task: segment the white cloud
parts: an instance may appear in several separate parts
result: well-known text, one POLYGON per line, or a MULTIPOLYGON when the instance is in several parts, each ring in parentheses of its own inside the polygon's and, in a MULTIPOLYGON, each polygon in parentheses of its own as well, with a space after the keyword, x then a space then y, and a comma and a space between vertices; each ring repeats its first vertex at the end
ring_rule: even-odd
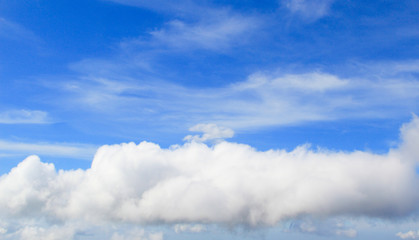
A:
POLYGON ((55 227, 47 228, 37 227, 31 226, 27 226, 20 229, 12 235, 12 240, 15 235, 16 239, 27 240, 41 239, 44 240, 72 240, 74 236, 74 232, 72 229, 55 227))
MULTIPOLYGON (((313 151, 302 146, 290 152, 283 150, 258 151, 247 145, 226 142, 222 142, 210 147, 202 143, 193 142, 165 149, 148 142, 103 146, 97 152, 90 168, 85 170, 56 171, 54 165, 43 163, 35 155, 26 159, 8 173, 0 178, 0 219, 43 218, 59 221, 84 221, 96 223, 105 221, 139 223, 200 224, 209 223, 235 225, 274 225, 281 221, 307 216, 326 218, 343 215, 390 218, 408 216, 418 209, 419 194, 411 190, 418 187, 418 177, 415 171, 417 156, 409 146, 416 143, 419 130, 419 118, 415 118, 403 127, 402 142, 399 148, 390 150, 387 154, 376 154, 361 151, 351 152, 313 151)), ((341 229, 337 234, 350 235, 354 232, 341 229)))
POLYGON ((92 145, 82 144, 56 143, 33 143, 21 142, 2 140, 0 138, 0 150, 5 156, 12 155, 21 154, 27 155, 36 154, 41 155, 61 157, 68 157, 77 158, 90 159, 94 154, 96 147, 92 145))
POLYGON ((176 13, 182 15, 193 15, 204 14, 206 9, 208 8, 206 1, 202 1, 198 2, 190 0, 174 0, 170 1, 158 0, 151 1, 145 0, 105 0, 121 4, 143 8, 161 12, 170 13, 176 13))
POLYGON ((419 231, 412 231, 412 230, 405 233, 399 232, 395 235, 402 239, 419 239, 419 231))
POLYGON ((334 0, 282 0, 283 4, 289 9, 291 13, 296 14, 308 20, 313 21, 328 15, 331 5, 332 4, 334 0))
POLYGON ((231 129, 223 127, 220 127, 214 124, 197 124, 189 129, 190 131, 197 132, 203 132, 202 136, 198 135, 189 135, 184 138, 184 140, 188 141, 192 141, 203 142, 210 140, 219 140, 233 137, 235 132, 231 129))
POLYGON ((331 74, 316 71, 302 74, 264 73, 257 73, 250 76, 245 81, 216 88, 189 88, 162 81, 145 82, 132 79, 105 79, 91 78, 66 83, 67 97, 67 102, 59 102, 60 106, 77 107, 78 111, 82 110, 109 115, 113 121, 122 117, 126 119, 133 119, 137 122, 145 122, 152 118, 154 123, 161 121, 166 125, 171 124, 185 127, 202 122, 210 122, 237 130, 270 126, 277 126, 329 120, 370 118, 374 119, 399 117, 419 109, 419 84, 417 80, 396 76, 388 77, 382 76, 378 79, 367 77, 342 78, 331 74))
POLYGON ((338 229, 340 230, 336 230, 336 235, 341 236, 343 236, 353 238, 357 236, 357 231, 354 229, 338 229))
POLYGON ((111 238, 111 240, 163 240, 163 233, 159 232, 160 233, 148 233, 147 235, 143 229, 134 228, 126 233, 114 233, 111 238))
POLYGON ((173 228, 176 233, 187 232, 198 233, 206 230, 206 227, 204 225, 200 224, 196 224, 192 225, 190 224, 176 224, 173 228))
POLYGON ((178 20, 174 20, 168 23, 164 28, 150 33, 152 37, 151 44, 184 50, 204 49, 217 51, 226 49, 232 46, 236 46, 245 39, 252 31, 256 29, 258 24, 255 18, 252 18, 239 15, 234 15, 231 13, 223 11, 214 11, 203 20, 202 20, 197 23, 188 23, 178 20))
POLYGON ((27 110, 21 109, 23 110, 12 110, 1 112, 0 113, 0 124, 47 124, 51 122, 49 119, 48 114, 47 112, 34 110, 27 110))
MULTIPOLYGON (((303 233, 314 234, 322 236, 333 236, 348 237, 352 238, 357 236, 357 231, 346 223, 342 223, 342 219, 336 219, 332 218, 326 219, 316 219, 304 218, 298 220, 292 221, 289 230, 301 232, 303 233)), ((344 222, 349 222, 346 218, 344 222)))

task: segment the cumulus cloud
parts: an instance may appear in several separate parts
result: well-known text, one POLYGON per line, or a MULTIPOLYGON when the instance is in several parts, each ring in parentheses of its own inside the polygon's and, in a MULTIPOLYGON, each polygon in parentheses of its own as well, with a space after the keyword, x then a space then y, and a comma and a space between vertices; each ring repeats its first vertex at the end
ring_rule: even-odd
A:
POLYGON ((419 239, 419 231, 412 231, 412 230, 405 233, 399 232, 395 235, 402 239, 419 239))
MULTIPOLYGON (((95 223, 105 221, 134 223, 203 224, 209 223, 235 225, 274 225, 282 221, 307 216, 324 218, 347 215, 386 218, 409 216, 417 210, 419 197, 414 190, 419 184, 415 168, 418 161, 416 152, 410 147, 418 143, 419 119, 415 116, 412 121, 404 126, 401 136, 402 142, 399 148, 390 150, 387 154, 376 154, 368 152, 336 152, 321 150, 313 151, 303 145, 289 152, 281 150, 258 151, 247 145, 228 142, 221 142, 212 146, 197 142, 188 142, 183 145, 162 149, 156 144, 148 142, 106 145, 99 148, 89 170, 56 170, 53 164, 44 163, 36 156, 29 157, 0 178, 0 214, 2 219, 43 218, 58 221, 85 221, 95 223)), ((342 229, 336 234, 353 235, 353 231, 342 229)))
POLYGON ((176 233, 187 232, 198 233, 206 230, 206 227, 204 225, 200 224, 196 224, 192 225, 190 224, 176 224, 173 228, 176 233))
POLYGON ((1 112, 0 113, 0 124, 45 124, 50 123, 49 117, 47 112, 34 110, 27 110, 21 109, 23 110, 12 110, 1 112))
POLYGON ((220 127, 215 124, 197 124, 189 129, 190 131, 197 132, 203 132, 202 136, 198 135, 189 135, 184 138, 185 141, 191 141, 204 142, 210 140, 219 140, 233 137, 234 136, 234 132, 231 128, 220 127))

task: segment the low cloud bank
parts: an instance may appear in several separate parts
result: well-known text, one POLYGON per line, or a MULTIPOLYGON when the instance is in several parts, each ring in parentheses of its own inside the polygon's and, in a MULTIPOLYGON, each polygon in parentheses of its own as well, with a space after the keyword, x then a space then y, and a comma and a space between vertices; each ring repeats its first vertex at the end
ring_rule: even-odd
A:
POLYGON ((0 178, 0 219, 45 219, 49 221, 85 221, 95 223, 105 221, 149 224, 156 223, 222 224, 259 226, 274 225, 281 221, 307 216, 314 217, 331 217, 344 215, 388 218, 409 216, 417 211, 419 199, 417 191, 412 190, 418 188, 418 176, 415 170, 419 157, 419 119, 415 116, 412 121, 401 128, 401 142, 399 147, 381 155, 363 151, 347 152, 314 151, 305 146, 300 146, 290 152, 283 150, 258 151, 247 145, 223 141, 212 146, 194 141, 164 149, 153 143, 147 142, 103 146, 99 148, 89 170, 56 170, 53 164, 44 163, 36 156, 30 156, 0 178))

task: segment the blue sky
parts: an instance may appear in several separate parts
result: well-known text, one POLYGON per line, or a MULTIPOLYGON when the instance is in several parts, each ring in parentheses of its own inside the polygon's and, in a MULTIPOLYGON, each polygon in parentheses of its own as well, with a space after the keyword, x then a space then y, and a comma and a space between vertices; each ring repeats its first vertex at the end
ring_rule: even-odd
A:
POLYGON ((185 0, 165 1, 121 0, 23 1, 0 1, 0 174, 0 207, 7 213, 0 216, 0 239, 38 239, 166 239, 253 238, 262 234, 268 239, 331 239, 343 237, 368 240, 373 236, 384 239, 419 238, 416 222, 417 196, 407 191, 417 188, 417 154, 419 99, 419 3, 415 1, 286 0, 202 1, 185 0), (177 199, 179 211, 186 212, 209 208, 201 214, 162 213, 158 210, 172 205, 160 203, 161 198, 177 199), (90 203, 82 197, 94 191, 103 203, 91 218, 85 215, 90 203), (197 181, 199 187, 193 188, 189 210, 177 197, 184 185, 193 186, 197 181), (220 211, 211 207, 220 203, 230 203, 227 215, 218 218, 209 213, 220 211), (240 189, 240 178, 260 179, 259 185, 244 182, 245 189, 240 189), (389 184, 383 175, 395 177, 393 192, 382 187, 389 184), (363 180, 370 181, 361 173, 366 169, 374 178, 365 188, 363 180), (25 192, 36 192, 13 199, 6 196, 25 192), (314 199, 323 192, 324 200, 306 202, 302 199, 314 199), (102 231, 98 225, 102 222, 113 230, 102 231), (29 184, 38 175, 42 185, 29 184), (137 199, 134 207, 123 199, 137 199), (125 213, 130 205, 136 216, 125 213), (117 212, 108 212, 110 201, 117 212), (219 197, 206 196, 199 188, 219 197), (61 182, 60 188, 51 186, 51 182, 61 182), (408 196, 395 198, 388 195, 404 194, 408 196), (144 216, 144 205, 152 211, 144 216), (273 184, 280 180, 290 185, 273 184), (254 207, 261 202, 267 203, 262 207, 254 207), (298 196, 293 200, 288 198, 289 194, 298 196), (203 156, 215 162, 210 165, 203 156))

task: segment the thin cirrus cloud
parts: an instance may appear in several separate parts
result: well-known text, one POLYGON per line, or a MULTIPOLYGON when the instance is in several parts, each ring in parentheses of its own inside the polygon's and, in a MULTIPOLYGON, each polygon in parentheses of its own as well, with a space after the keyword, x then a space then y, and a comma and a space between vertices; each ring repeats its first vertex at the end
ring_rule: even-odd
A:
POLYGON ((80 144, 58 143, 33 143, 3 140, 0 139, 0 150, 3 154, 12 156, 13 155, 27 155, 36 154, 44 156, 65 157, 69 157, 83 159, 90 159, 94 154, 96 147, 92 145, 86 144, 80 144))
POLYGON ((19 110, 11 110, 0 112, 0 124, 47 124, 51 123, 51 121, 49 117, 47 112, 43 111, 35 110, 28 110, 23 109, 19 110))
POLYGON ((195 24, 189 24, 179 20, 174 20, 168 23, 165 28, 151 32, 152 40, 153 44, 157 43, 160 45, 165 45, 171 48, 187 50, 196 49, 219 50, 225 49, 229 47, 234 43, 235 45, 239 43, 237 40, 241 37, 244 37, 253 31, 257 26, 257 22, 253 19, 240 16, 223 16, 225 17, 216 16, 217 21, 207 21, 195 24))
POLYGON ((17 23, 4 18, 3 19, 0 15, 0 39, 2 38, 4 39, 16 41, 24 41, 33 43, 34 42, 41 42, 41 40, 36 34, 17 23))
POLYGON ((330 11, 331 6, 334 1, 335 0, 282 0, 282 4, 294 15, 296 15, 306 20, 310 21, 314 21, 328 15, 330 11))
POLYGON ((133 118, 144 123, 153 116, 153 122, 164 121, 171 118, 171 123, 178 125, 182 123, 185 128, 200 123, 210 122, 236 130, 275 126, 280 126, 317 121, 324 121, 346 119, 371 119, 396 117, 418 108, 419 86, 417 79, 407 77, 405 72, 401 75, 382 76, 378 77, 373 72, 368 75, 343 78, 327 73, 315 71, 306 73, 293 74, 275 73, 259 73, 253 74, 243 81, 216 88, 190 88, 164 81, 144 82, 129 78, 117 80, 102 78, 85 78, 79 81, 67 82, 62 88, 65 92, 64 97, 61 101, 63 105, 69 107, 82 106, 82 110, 110 116, 122 116, 126 119, 133 118))
POLYGON ((164 2, 163 5, 160 1, 124 0, 112 0, 113 2, 159 11, 168 12, 171 17, 163 26, 155 30, 149 32, 149 38, 143 36, 136 39, 122 41, 120 45, 124 49, 129 49, 141 47, 146 49, 155 48, 160 52, 164 49, 169 50, 176 50, 189 51, 199 49, 214 51, 224 51, 245 41, 260 27, 260 17, 249 16, 238 13, 228 8, 213 6, 205 1, 198 3, 194 1, 183 0, 170 2, 164 2))
POLYGON ((179 14, 183 16, 188 16, 192 15, 193 16, 202 14, 207 12, 209 6, 205 6, 209 3, 206 1, 201 1, 198 3, 192 0, 175 0, 170 2, 158 0, 154 1, 140 0, 103 0, 106 1, 113 2, 126 5, 143 8, 148 9, 154 11, 169 13, 175 13, 179 14))
POLYGON ((165 23, 161 28, 149 32, 147 37, 142 36, 138 38, 126 40, 120 43, 121 50, 125 52, 133 51, 138 52, 138 48, 148 49, 146 50, 158 49, 158 54, 162 51, 170 51, 174 50, 179 51, 205 50, 219 52, 225 52, 234 46, 235 47, 245 44, 254 34, 260 27, 260 19, 252 16, 247 16, 233 12, 227 9, 213 9, 204 16, 199 17, 197 20, 187 20, 175 18, 165 23))
MULTIPOLYGON (((198 224, 214 224, 226 226, 273 226, 281 222, 309 217, 325 219, 348 216, 390 220, 410 217, 418 210, 419 194, 411 189, 417 188, 419 183, 415 168, 417 163, 419 132, 419 119, 415 117, 409 122, 401 127, 401 144, 383 155, 360 151, 345 152, 322 150, 313 151, 306 146, 301 146, 289 152, 280 149, 261 152, 247 145, 223 141, 211 147, 203 143, 191 142, 164 149, 153 143, 147 142, 106 145, 99 148, 89 169, 83 170, 56 170, 53 164, 44 163, 36 156, 30 156, 0 178, 0 223, 17 221, 23 218, 27 221, 45 219, 52 223, 71 224, 75 226, 113 223, 140 224, 190 224, 177 227, 179 231, 202 231, 198 224)), ((356 230, 337 223, 333 235, 355 237, 356 230)), ((297 226, 302 232, 313 233, 321 231, 321 225, 313 225, 308 222, 302 222, 297 226)), ((25 231, 19 228, 10 229, 0 224, 4 232, 25 231)), ((117 232, 114 239, 124 239, 117 232)), ((148 239, 162 239, 158 233, 155 238, 148 239)))

